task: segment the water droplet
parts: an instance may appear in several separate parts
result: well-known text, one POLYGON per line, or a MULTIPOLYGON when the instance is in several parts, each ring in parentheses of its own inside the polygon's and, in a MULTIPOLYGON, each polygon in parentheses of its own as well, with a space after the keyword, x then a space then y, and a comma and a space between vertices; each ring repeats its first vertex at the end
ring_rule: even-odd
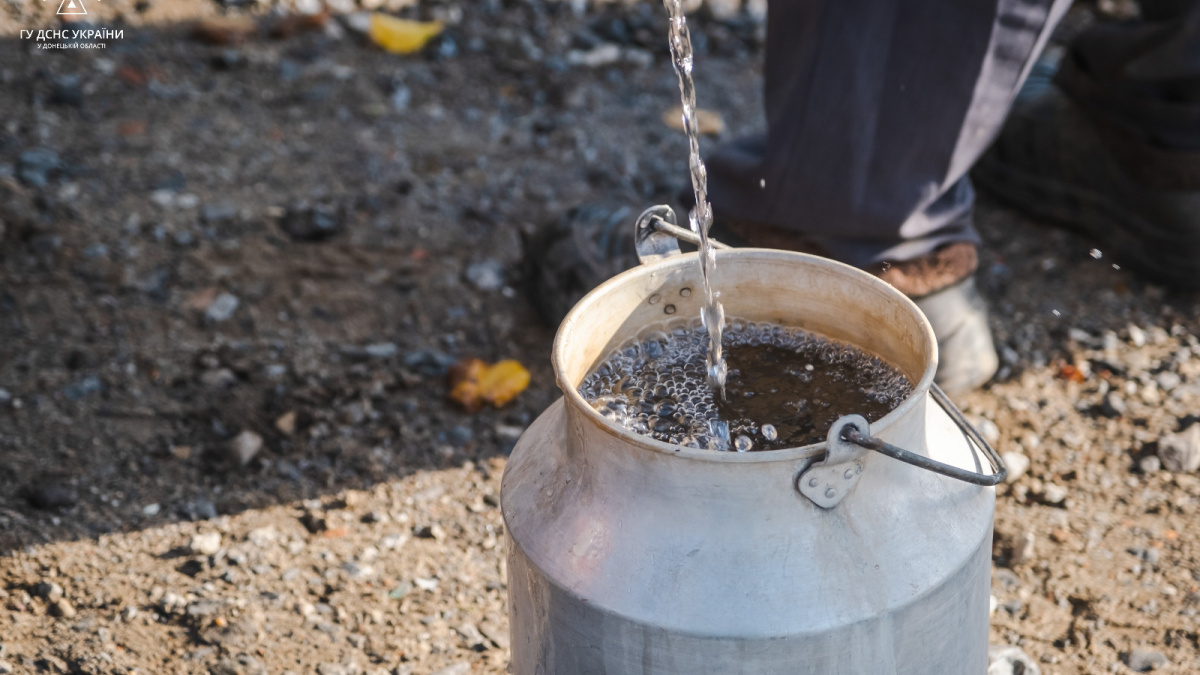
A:
POLYGON ((735 447, 738 452, 747 452, 752 448, 753 444, 750 438, 744 435, 739 435, 735 441, 735 447))
POLYGON ((1093 258, 1098 260, 1102 258, 1103 254, 1098 248, 1093 248, 1089 251, 1089 255, 1093 258))
POLYGON ((661 294, 655 293, 649 297, 648 301, 650 305, 657 304, 661 299, 661 294))
POLYGON ((778 436, 778 432, 772 424, 764 424, 761 428, 761 432, 763 436, 768 442, 772 442, 776 440, 778 436))
POLYGON ((680 297, 690 297, 692 293, 692 289, 689 287, 685 287, 680 290, 680 297))
POLYGON ((673 304, 668 304, 663 308, 664 313, 670 315, 676 313, 676 306, 673 304))

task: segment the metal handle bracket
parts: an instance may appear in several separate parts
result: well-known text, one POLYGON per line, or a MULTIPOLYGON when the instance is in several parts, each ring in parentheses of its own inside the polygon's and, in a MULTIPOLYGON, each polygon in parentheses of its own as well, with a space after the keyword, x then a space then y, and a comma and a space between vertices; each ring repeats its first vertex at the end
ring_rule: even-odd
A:
MULTIPOLYGON (((669 205, 657 205, 647 209, 638 217, 635 227, 635 244, 639 262, 644 264, 680 254, 681 250, 677 241, 683 241, 696 246, 700 245, 699 234, 678 225, 675 213, 669 205)), ((710 238, 709 243, 716 249, 727 249, 732 247, 710 238)))
POLYGON ((832 509, 853 490, 861 476, 867 454, 866 449, 849 441, 845 435, 848 430, 858 428, 868 429, 868 421, 860 415, 847 415, 838 419, 831 427, 827 435, 827 453, 824 460, 813 464, 797 477, 796 488, 818 506, 825 509, 832 509))
POLYGON ((821 508, 829 509, 838 504, 857 484, 867 449, 920 468, 976 485, 990 487, 1001 483, 1007 478, 1007 470, 1002 459, 962 414, 942 390, 935 383, 930 390, 930 395, 961 431, 968 442, 981 450, 991 467, 992 473, 984 474, 943 463, 870 436, 868 422, 860 415, 847 415, 840 418, 831 426, 827 439, 828 453, 823 461, 813 464, 797 477, 797 489, 821 508), (861 454, 855 456, 846 449, 852 448, 861 454))

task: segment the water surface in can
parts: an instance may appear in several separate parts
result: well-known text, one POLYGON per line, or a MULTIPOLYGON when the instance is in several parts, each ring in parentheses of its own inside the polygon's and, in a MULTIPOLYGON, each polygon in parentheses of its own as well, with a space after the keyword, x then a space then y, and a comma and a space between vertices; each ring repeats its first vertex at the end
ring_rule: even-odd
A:
POLYGON ((798 329, 736 320, 729 321, 722 339, 728 366, 725 400, 715 397, 706 379, 709 333, 699 322, 682 320, 651 329, 610 354, 581 384, 578 391, 602 415, 635 432, 680 446, 745 452, 796 447, 822 441, 834 421, 844 414, 859 414, 874 422, 900 404, 912 391, 912 383, 893 366, 859 348, 798 329))

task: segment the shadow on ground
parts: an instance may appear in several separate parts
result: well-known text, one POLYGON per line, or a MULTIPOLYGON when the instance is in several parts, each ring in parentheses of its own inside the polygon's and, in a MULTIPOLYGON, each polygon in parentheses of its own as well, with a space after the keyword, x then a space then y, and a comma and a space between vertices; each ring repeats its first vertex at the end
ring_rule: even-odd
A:
MULTIPOLYGON (((540 323, 520 291, 521 232, 579 202, 607 195, 639 205, 669 200, 685 178, 684 140, 660 121, 678 93, 655 32, 666 21, 652 9, 578 18, 558 2, 473 11, 417 56, 399 57, 376 50, 343 22, 277 39, 258 33, 239 45, 210 45, 192 39, 188 22, 128 28, 103 49, 39 49, 36 39, 1 39, 0 228, 0 551, 292 501, 507 452, 524 426, 557 396, 547 358, 553 329, 540 323), (465 356, 519 359, 533 371, 532 387, 508 408, 468 416, 444 402, 446 365, 465 356), (562 54, 617 31, 640 57, 593 69, 567 66, 562 54), (244 465, 235 456, 257 438, 263 445, 244 465)), ((719 25, 707 51, 717 56, 700 79, 736 131, 754 123, 757 80, 754 46, 719 25)))

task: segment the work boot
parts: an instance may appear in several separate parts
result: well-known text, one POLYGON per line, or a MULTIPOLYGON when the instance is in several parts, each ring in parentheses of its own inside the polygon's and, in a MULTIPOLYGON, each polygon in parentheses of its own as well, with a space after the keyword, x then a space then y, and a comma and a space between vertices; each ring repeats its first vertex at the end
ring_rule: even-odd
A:
MULTIPOLYGON (((939 348, 939 365, 935 381, 950 395, 971 391, 991 378, 999 366, 987 320, 986 306, 973 280, 979 262, 974 245, 962 242, 945 245, 932 253, 913 260, 878 265, 867 269, 912 298, 932 324, 939 348)), ((633 238, 633 213, 628 207, 614 204, 594 204, 572 209, 564 219, 545 223, 525 244, 525 274, 529 296, 547 324, 557 325, 573 305, 590 290, 612 276, 637 264, 633 238)), ((714 238, 732 246, 772 248, 824 255, 818 246, 797 233, 748 221, 718 217, 710 230, 714 238)))
POLYGON ((1033 218, 1047 220, 1069 227, 1096 240, 1100 249, 1147 278, 1181 290, 1200 290, 1200 152, 1178 152, 1152 145, 1112 123, 1086 112, 1053 83, 1054 64, 1041 61, 1021 92, 996 143, 971 172, 977 186, 1033 218))

